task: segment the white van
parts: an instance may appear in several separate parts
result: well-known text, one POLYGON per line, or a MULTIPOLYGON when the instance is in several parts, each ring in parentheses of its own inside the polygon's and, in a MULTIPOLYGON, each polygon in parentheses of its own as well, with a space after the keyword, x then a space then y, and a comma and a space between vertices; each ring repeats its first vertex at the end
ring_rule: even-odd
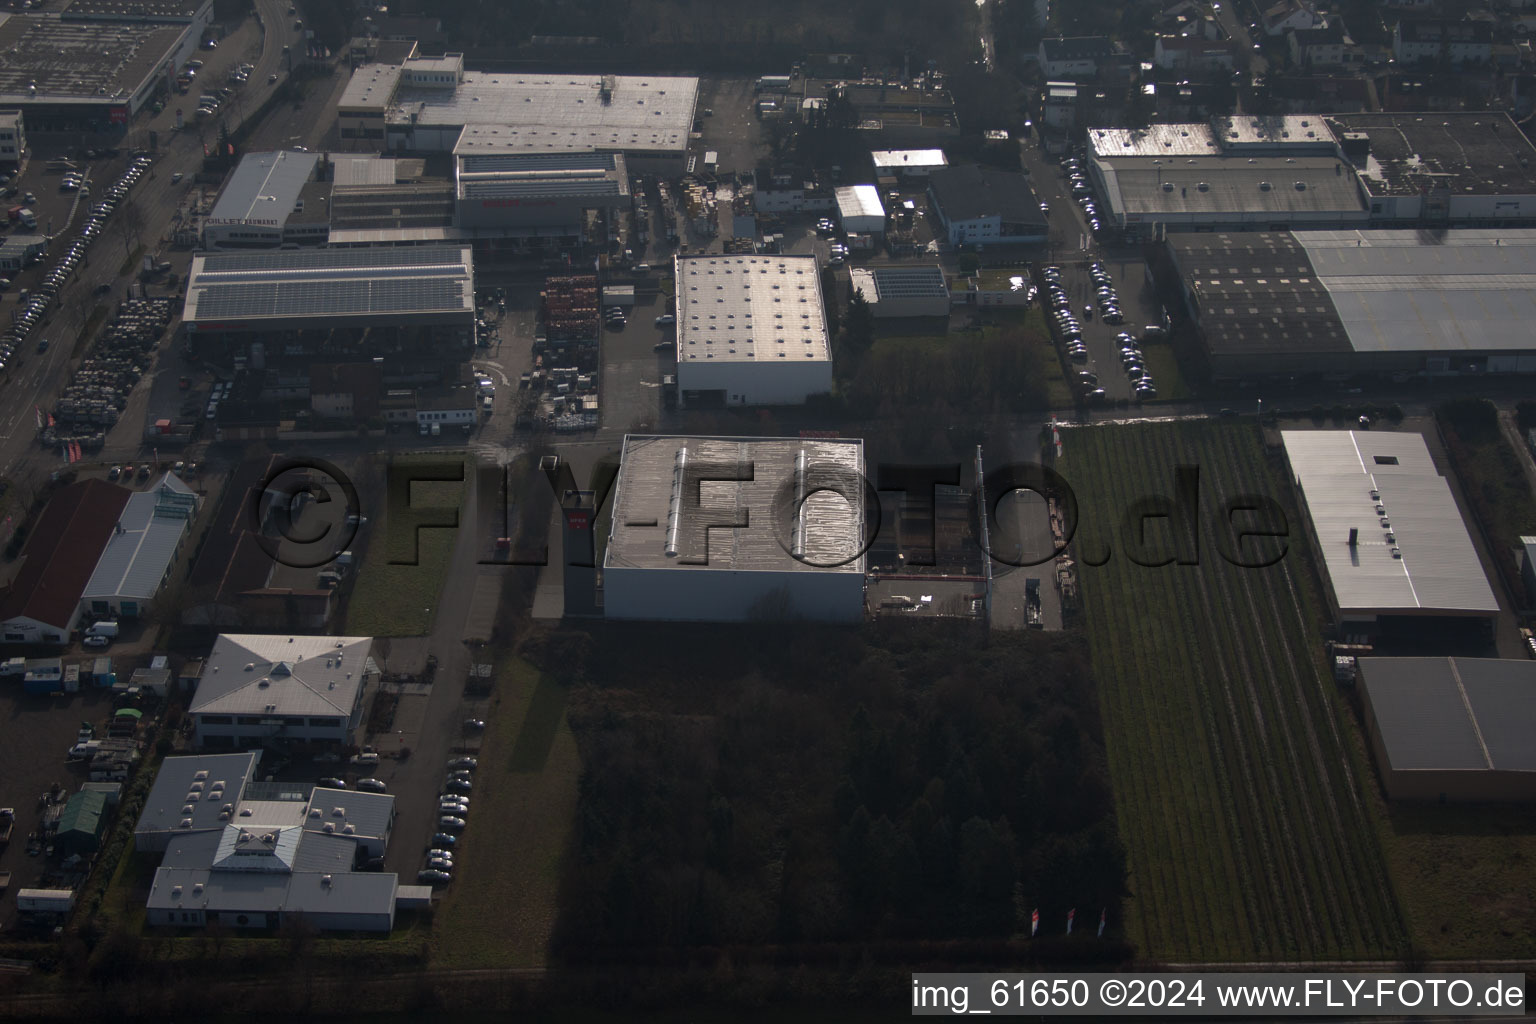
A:
POLYGON ((114 620, 98 621, 86 629, 84 635, 88 637, 97 636, 115 638, 119 635, 119 623, 114 620))

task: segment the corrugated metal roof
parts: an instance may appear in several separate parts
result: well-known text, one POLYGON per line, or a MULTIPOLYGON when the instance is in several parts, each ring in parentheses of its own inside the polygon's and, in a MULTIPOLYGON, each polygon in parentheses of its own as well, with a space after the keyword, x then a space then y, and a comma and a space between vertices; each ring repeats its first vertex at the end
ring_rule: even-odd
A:
POLYGON ((1282 431, 1282 440, 1311 521, 1337 605, 1344 614, 1493 614, 1499 608, 1445 478, 1438 474, 1423 438, 1416 433, 1377 431, 1299 431, 1282 431), (1357 545, 1348 545, 1350 529, 1357 529, 1357 545))
POLYGON ((625 441, 613 507, 611 533, 606 549, 604 566, 698 570, 754 570, 863 573, 865 522, 862 440, 628 436, 625 441), (686 529, 686 522, 672 528, 680 482, 676 475, 680 452, 684 468, 691 466, 705 475, 697 484, 701 517, 747 522, 745 528, 686 529), (806 497, 800 518, 793 515, 800 454, 804 453, 806 497), (803 560, 791 556, 795 547, 803 547, 803 560), (857 495, 851 505, 841 494, 857 495))
POLYGON ((845 220, 852 218, 878 218, 883 220, 885 213, 877 188, 872 185, 839 186, 833 194, 838 207, 840 217, 845 220))
POLYGON ((1393 771, 1450 770, 1536 771, 1536 746, 1530 739, 1536 732, 1536 662, 1509 659, 1372 657, 1359 659, 1360 683, 1368 692, 1378 728, 1393 771))
POLYGON ((178 547, 191 522, 188 506, 195 508, 196 494, 174 474, 167 473, 155 487, 131 495, 81 596, 81 601, 126 599, 148 601, 154 597, 173 561, 178 547))
POLYGON ((396 181, 396 162, 394 158, 371 155, 349 154, 332 154, 330 158, 333 168, 333 187, 338 188, 353 186, 394 185, 396 181))
POLYGON ((279 716, 350 716, 362 683, 372 637, 298 636, 251 634, 221 634, 205 662, 205 669, 189 712, 193 714, 269 714, 279 716))
POLYGON ((1529 327, 1536 319, 1536 229, 1450 229, 1428 236, 1415 230, 1295 231, 1323 287, 1328 291, 1356 351, 1401 352, 1432 351, 1528 351, 1536 348, 1529 327))
POLYGON ((250 222, 281 225, 287 220, 305 183, 313 176, 318 154, 293 151, 279 151, 248 154, 243 157, 221 194, 209 216, 208 223, 250 222))

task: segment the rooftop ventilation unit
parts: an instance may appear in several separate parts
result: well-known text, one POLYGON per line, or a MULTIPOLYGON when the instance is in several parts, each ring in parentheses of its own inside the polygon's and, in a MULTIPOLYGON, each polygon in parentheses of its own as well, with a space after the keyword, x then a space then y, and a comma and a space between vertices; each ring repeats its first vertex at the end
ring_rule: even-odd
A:
POLYGON ((335 832, 335 824, 327 821, 322 827, 322 831, 325 833, 330 834, 335 832))

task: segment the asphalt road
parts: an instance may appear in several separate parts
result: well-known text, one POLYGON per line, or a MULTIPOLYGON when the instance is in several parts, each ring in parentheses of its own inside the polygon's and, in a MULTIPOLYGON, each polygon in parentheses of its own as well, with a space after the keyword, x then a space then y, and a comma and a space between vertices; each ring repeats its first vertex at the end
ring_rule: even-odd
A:
MULTIPOLYGON (((127 167, 133 147, 147 146, 150 131, 156 132, 155 164, 128 196, 142 226, 135 240, 123 227, 131 219, 122 208, 108 222, 71 282, 60 292, 58 304, 32 337, 48 337, 52 343, 47 354, 30 353, 4 379, 5 400, 0 410, 0 474, 30 491, 52 471, 64 465, 63 459, 36 446, 36 406, 48 411, 78 363, 75 343, 93 307, 104 300, 112 306, 123 297, 125 281, 119 274, 124 257, 140 242, 151 252, 158 248, 202 159, 202 145, 195 131, 175 132, 176 101, 189 99, 178 95, 158 116, 143 111, 123 139, 120 157, 89 164, 89 178, 98 193, 127 167), (114 292, 102 300, 91 293, 101 283, 114 284, 114 292), (178 171, 188 179, 174 186, 169 179, 178 171)), ((231 119, 254 110, 267 85, 266 76, 279 72, 283 46, 300 42, 281 0, 259 0, 257 7, 264 30, 257 36, 252 25, 242 26, 216 50, 200 52, 205 65, 194 90, 225 85, 229 68, 242 61, 257 64, 240 100, 227 104, 226 113, 231 119), (247 53, 259 49, 259 58, 247 53)), ((83 219, 86 203, 75 200, 70 211, 56 211, 57 178, 43 174, 44 163, 56 153, 80 148, 76 136, 33 136, 34 155, 20 188, 38 193, 45 220, 51 216, 56 239, 49 256, 60 253, 83 219)), ((144 425, 124 420, 112 433, 103 461, 137 456, 144 425)), ((35 285, 47 272, 51 258, 16 276, 10 294, 35 285)), ((187 257, 172 257, 177 274, 185 274, 187 257)), ((309 118, 312 129, 320 131, 319 118, 309 118)), ((162 351, 171 346, 172 332, 168 332, 162 351)))

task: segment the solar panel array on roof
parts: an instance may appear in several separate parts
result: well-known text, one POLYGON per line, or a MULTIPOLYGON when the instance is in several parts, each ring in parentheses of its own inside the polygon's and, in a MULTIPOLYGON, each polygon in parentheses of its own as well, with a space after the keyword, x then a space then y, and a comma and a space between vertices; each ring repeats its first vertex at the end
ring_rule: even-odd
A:
POLYGON ((189 324, 262 320, 417 314, 473 315, 473 272, 469 249, 461 247, 423 246, 391 249, 330 249, 313 252, 277 252, 222 254, 194 257, 184 317, 189 324))

